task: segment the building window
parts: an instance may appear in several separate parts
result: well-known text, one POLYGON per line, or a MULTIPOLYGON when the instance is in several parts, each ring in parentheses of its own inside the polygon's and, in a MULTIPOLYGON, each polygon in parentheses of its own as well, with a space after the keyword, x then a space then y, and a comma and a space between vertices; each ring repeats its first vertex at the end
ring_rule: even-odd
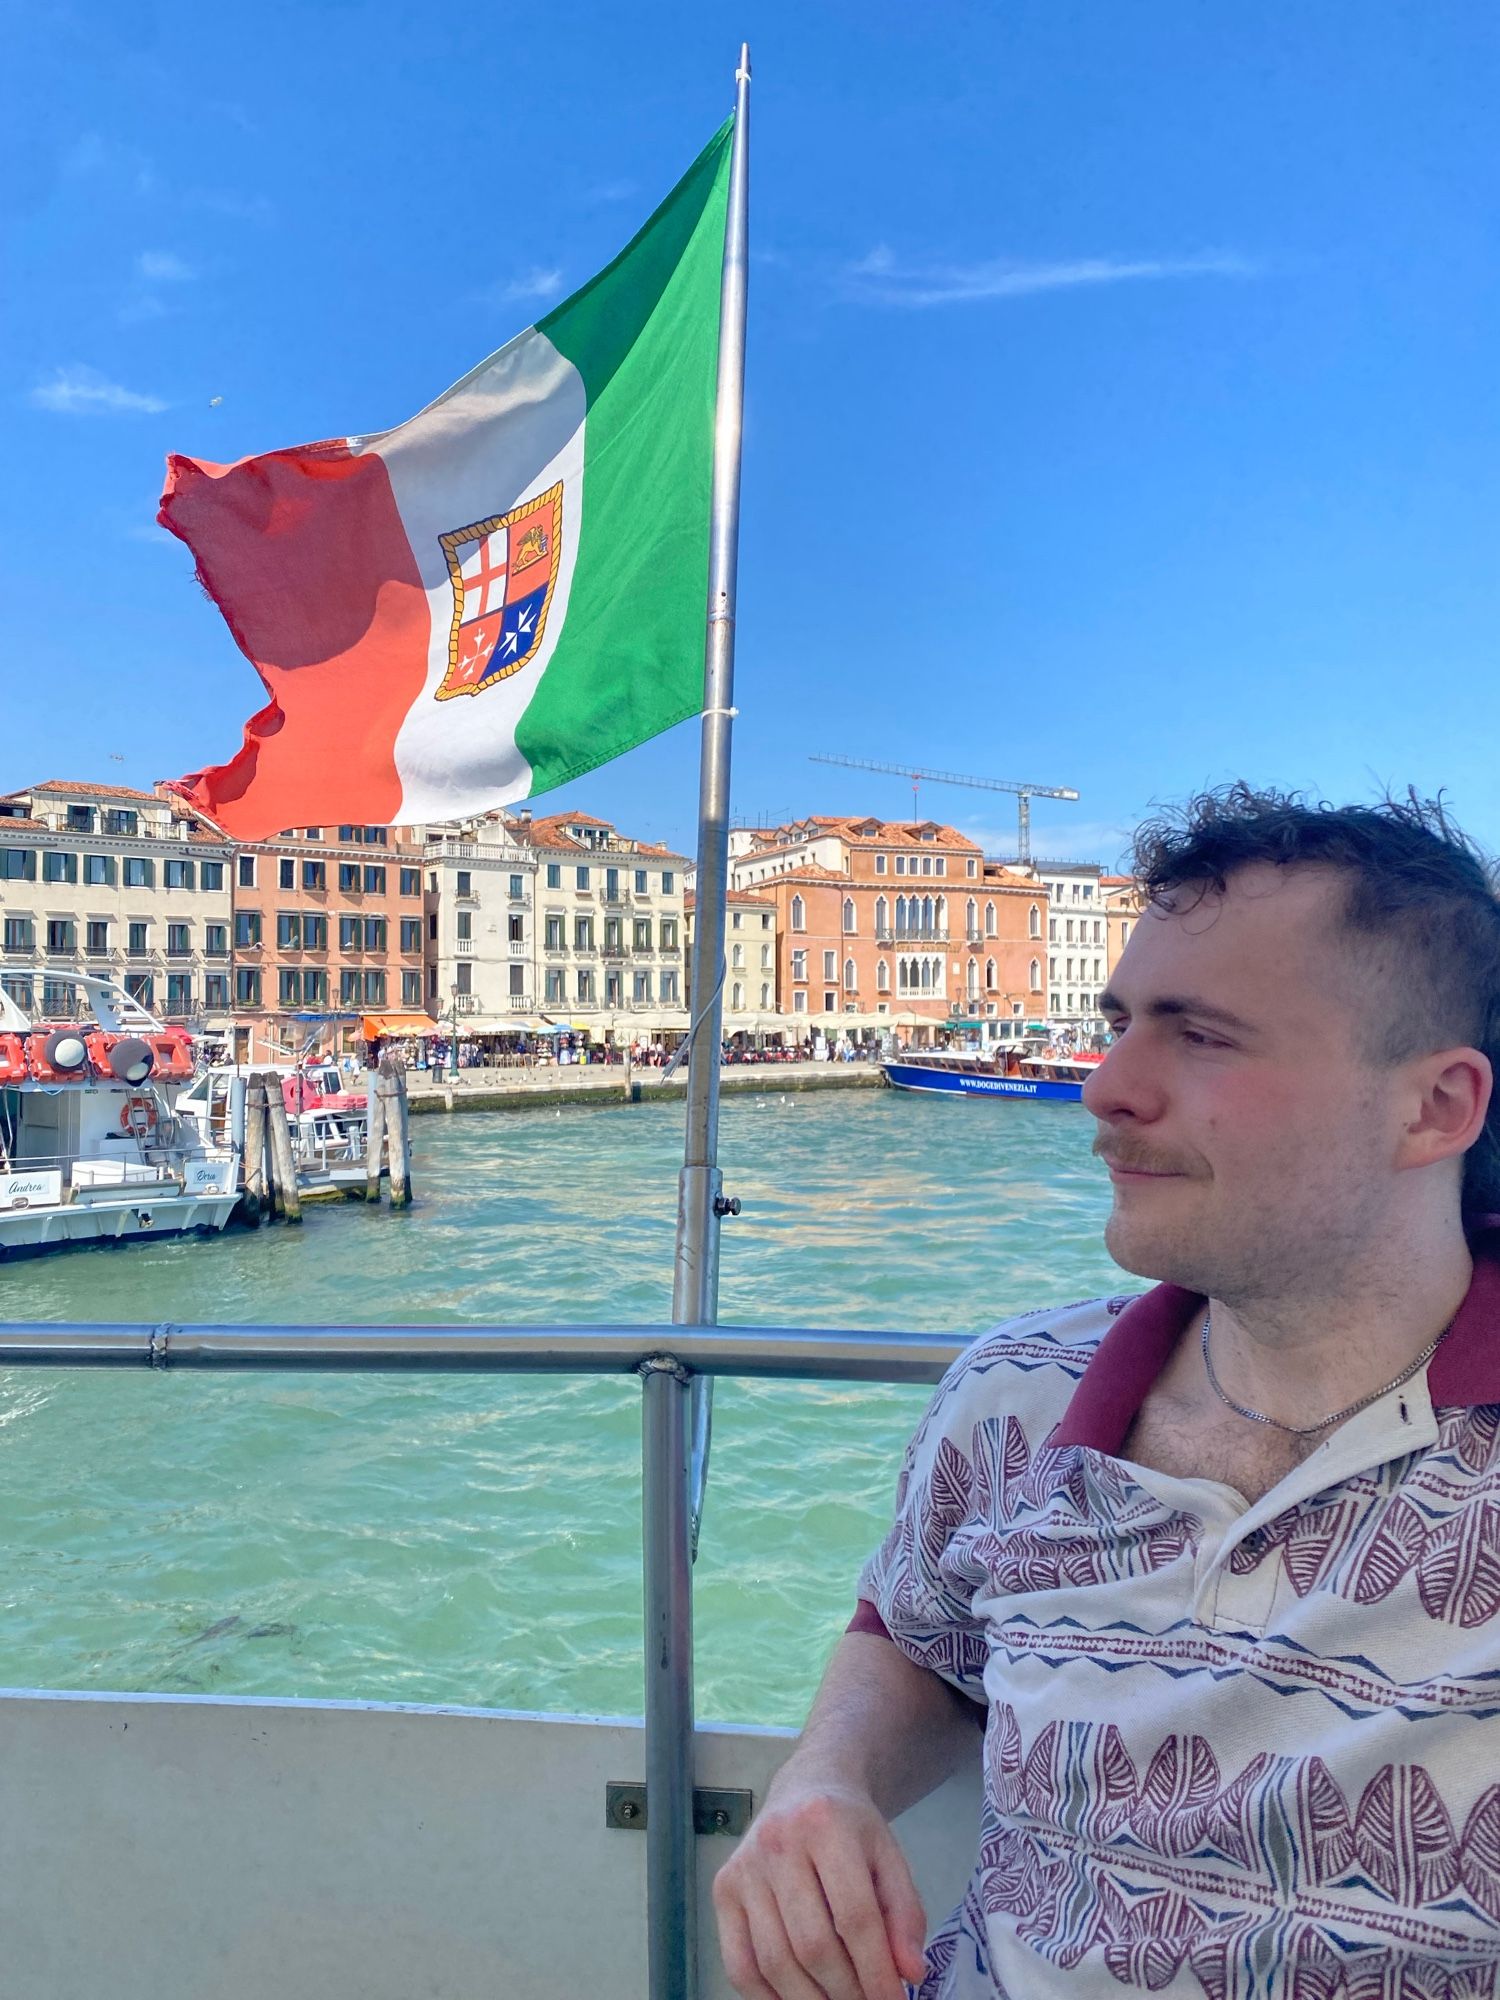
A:
POLYGON ((985 908, 985 935, 992 938, 997 935, 997 927, 996 908, 993 902, 987 902, 985 908))
MULTIPOLYGON (((605 872, 605 901, 619 901, 619 867, 608 867, 605 872)), ((518 881, 519 877, 512 880, 518 881)))
POLYGON ((652 997, 651 974, 647 971, 638 971, 633 974, 633 998, 636 1003, 649 1003, 652 997))
POLYGON ((138 816, 134 810, 124 809, 106 809, 104 815, 104 831, 113 834, 135 836, 138 825, 138 816))
POLYGON ((8 916, 4 919, 3 940, 6 952, 30 952, 33 947, 34 928, 32 919, 26 917, 8 916))
POLYGON ((235 973, 235 1001, 237 1005, 258 1008, 261 1003, 261 974, 257 968, 238 968, 235 973))
POLYGON ((546 866, 545 884, 548 889, 558 889, 561 885, 561 865, 549 862, 546 866))
POLYGON ((384 1006, 387 998, 387 980, 384 970, 374 970, 366 969, 363 975, 363 1001, 366 1006, 384 1006))
POLYGON ((456 914, 456 935, 458 940, 467 942, 472 940, 472 913, 467 910, 459 910, 456 914))
POLYGON ((302 888, 308 892, 326 892, 326 864, 323 860, 311 861, 304 860, 302 864, 302 888))
POLYGON ((208 923, 205 928, 205 954, 211 956, 227 956, 228 946, 228 926, 221 923, 208 923))
POLYGON ((86 855, 83 859, 83 880, 85 884, 95 886, 113 885, 115 879, 115 864, 112 857, 100 855, 86 855))
MULTIPOLYGON (((524 918, 518 914, 511 914, 507 920, 508 943, 518 944, 524 942, 524 918)), ((606 920, 606 945, 608 945, 608 929, 610 920, 606 920)), ((618 942, 618 927, 616 923, 616 942, 618 942)))
POLYGON ((970 898, 966 901, 965 914, 965 933, 967 938, 972 940, 979 935, 978 926, 977 905, 974 899, 970 898))
POLYGON ((420 1006, 421 1000, 421 974, 419 969, 406 969, 401 974, 402 989, 401 996, 403 1006, 410 1007, 420 1006))
POLYGON ((895 866, 894 871, 896 875, 904 875, 907 871, 907 856, 898 853, 895 858, 895 866))
POLYGON ((388 920, 383 917, 363 919, 363 949, 368 952, 384 954, 388 947, 388 920))
POLYGON ((633 922, 633 947, 638 950, 649 950, 652 946, 652 924, 650 918, 636 918, 633 922))
POLYGON ((302 926, 300 912, 279 912, 277 916, 276 942, 279 950, 300 950, 302 945, 302 926))
POLYGON ((854 934, 856 930, 856 913, 855 904, 852 898, 844 898, 842 908, 842 927, 844 934, 854 934))
POLYGON ((127 994, 145 1008, 150 1009, 154 1006, 154 977, 148 973, 128 973, 124 982, 127 994))
POLYGON ((590 886, 590 868, 586 865, 578 865, 575 869, 575 886, 578 891, 587 891, 590 886))
POLYGON ((256 857, 252 854, 241 854, 237 861, 237 885, 244 888, 254 888, 256 884, 256 857))
POLYGON ((575 917, 574 934, 574 951, 592 953, 594 949, 594 930, 592 917, 587 915, 575 917))
POLYGON ((358 1005, 361 997, 361 975, 359 969, 346 967, 340 971, 340 1004, 346 1006, 351 1004, 358 1005))
POLYGON ((762 1010, 769 1010, 771 1005, 771 988, 769 984, 762 982, 760 989, 760 1006, 762 1010))
POLYGON ((564 975, 561 968, 548 968, 544 975, 544 997, 547 1004, 556 1005, 561 1003, 564 997, 563 982, 564 975))
POLYGON ((167 925, 167 951, 169 956, 187 956, 191 949, 189 923, 173 922, 167 925))
POLYGON ((979 988, 978 963, 975 958, 971 957, 967 960, 966 975, 966 995, 972 1001, 977 998, 979 988))
POLYGON ((995 959, 991 958, 986 960, 985 973, 985 987, 987 992, 993 992, 997 990, 997 968, 995 959))
POLYGON ((857 987, 857 978, 855 961, 850 958, 845 960, 843 984, 846 992, 854 992, 857 987))
POLYGON ((383 894, 386 889, 386 870, 384 866, 366 865, 363 870, 363 887, 365 892, 383 894))
POLYGON ((795 895, 791 901, 790 916, 790 926, 793 931, 797 932, 806 931, 806 916, 804 899, 799 895, 795 895))
POLYGON ((807 981, 807 959, 808 955, 806 949, 793 950, 791 957, 793 981, 807 981))
POLYGON ((1029 907, 1028 928, 1028 933, 1031 938, 1041 938, 1041 921, 1039 907, 1034 904, 1029 907))
POLYGON ((797 991, 793 996, 793 1011, 801 1013, 807 1011, 807 1001, 808 997, 805 991, 797 991))
POLYGON ((456 895, 462 898, 469 897, 473 894, 472 879, 472 872, 467 870, 459 870, 456 874, 456 895))
POLYGON ((258 946, 262 943, 262 918, 260 913, 255 911, 241 911, 236 914, 234 922, 236 948, 246 948, 258 946))
POLYGON ((661 881, 662 895, 671 897, 675 892, 675 871, 663 870, 661 881))
POLYGON ((399 872, 399 887, 401 896, 414 896, 421 893, 420 869, 414 867, 402 866, 399 872))
POLYGON ((222 891, 224 884, 224 865, 222 861, 206 861, 200 862, 200 888, 204 891, 222 891))
POLYGON ((191 890, 194 886, 194 870, 192 861, 184 859, 168 858, 164 864, 163 875, 164 887, 171 889, 186 889, 191 890))
POLYGON ((422 946, 421 923, 420 918, 401 918, 400 923, 400 948, 403 953, 419 952, 422 946))
POLYGON ((228 1006, 228 978, 222 973, 211 973, 205 977, 205 1007, 210 1010, 222 1010, 228 1006))
POLYGON ((70 830, 83 831, 93 831, 95 818, 94 809, 86 805, 70 804, 67 808, 67 825, 70 830))
POLYGON ((744 1001, 744 989, 741 983, 735 982, 731 989, 731 1009, 736 1012, 743 1011, 744 1001))
POLYGON ((278 887, 285 890, 294 888, 296 867, 295 859, 284 857, 278 861, 278 887))
POLYGON ((148 923, 144 920, 131 920, 128 925, 128 951, 133 956, 144 955, 148 948, 148 923))
POLYGON ((576 977, 576 999, 579 1004, 592 1005, 595 997, 594 980, 594 972, 590 967, 577 968, 576 977))
POLYGON ((304 1005, 309 1007, 326 1005, 328 998, 328 973, 320 968, 304 967, 303 972, 303 995, 304 1005))
POLYGON ((874 858, 874 871, 876 875, 885 875, 887 871, 887 854, 877 852, 874 858))
POLYGON ((328 938, 328 921, 326 915, 304 913, 302 919, 302 937, 304 950, 326 950, 328 938))
POLYGON ((77 883, 77 858, 75 854, 58 851, 45 851, 43 855, 43 881, 51 883, 77 883))
POLYGON ((659 946, 664 951, 675 951, 678 946, 678 924, 676 919, 664 918, 659 921, 659 946))
POLYGON ((70 953, 75 949, 76 937, 76 926, 73 920, 52 919, 47 921, 46 929, 47 951, 59 953, 70 953))
POLYGON ((283 1007, 300 1006, 302 996, 301 977, 300 970, 296 968, 282 968, 279 973, 278 984, 278 994, 279 1004, 283 1007))
POLYGON ((823 1012, 828 1013, 836 1011, 838 1000, 837 992, 829 990, 824 992, 823 999, 823 1012))
POLYGON ((888 961, 882 958, 877 961, 876 972, 877 992, 889 992, 890 986, 888 961))
POLYGON ((339 863, 339 889, 341 893, 357 893, 360 885, 360 868, 358 864, 339 863))
POLYGON ((0 848, 0 879, 15 880, 35 880, 35 850, 16 848, 0 848))
MULTIPOLYGON (((454 969, 454 989, 457 994, 466 996, 472 992, 472 965, 467 959, 458 963, 454 969)), ((434 985, 432 991, 436 990, 434 985)))
POLYGON ((1030 963, 1029 974, 1029 987, 1032 992, 1041 992, 1041 975, 1040 960, 1033 958, 1030 963))
POLYGON ((825 981, 832 980, 836 977, 836 965, 837 953, 832 950, 823 950, 823 977, 825 981))
POLYGON ((362 934, 362 922, 358 916, 345 915, 340 917, 339 932, 339 950, 348 953, 359 950, 362 934))
MULTIPOLYGON (((526 968, 520 964, 512 964, 509 968, 509 993, 512 1000, 523 999, 525 995, 525 978, 526 968)), ((612 976, 618 984, 618 974, 612 976)), ((613 999, 618 1000, 617 989, 613 999)))
POLYGON ((646 870, 642 869, 634 871, 634 887, 636 894, 648 894, 648 876, 646 870))
POLYGON ((109 948, 109 924, 107 920, 89 920, 86 926, 86 948, 90 954, 96 955, 106 953, 109 948))
POLYGON ((524 878, 519 874, 510 874, 508 894, 512 900, 520 900, 524 894, 524 878))
POLYGON ((436 942, 438 938, 438 915, 436 911, 428 912, 427 921, 427 933, 429 941, 436 942))
POLYGON ((660 972, 660 999, 663 1004, 677 1005, 679 1001, 678 974, 673 968, 660 972))
POLYGON ((558 914, 548 914, 544 921, 544 938, 545 948, 550 951, 564 949, 563 917, 558 914))

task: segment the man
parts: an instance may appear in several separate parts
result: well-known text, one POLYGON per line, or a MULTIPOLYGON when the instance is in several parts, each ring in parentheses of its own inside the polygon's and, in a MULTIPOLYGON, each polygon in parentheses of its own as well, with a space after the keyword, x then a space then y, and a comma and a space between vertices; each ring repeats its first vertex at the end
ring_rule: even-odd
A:
POLYGON ((980 1339, 948 1373, 906 1453, 892 1532, 864 1570, 855 1620, 835 1651, 801 1740, 714 1888, 726 1968, 745 2000, 898 2000, 909 1981, 923 2000, 1041 2000, 1153 1991, 1177 2000, 1403 2000, 1500 1994, 1500 1237, 1485 1227, 1498 1179, 1492 1064, 1500 1058, 1500 903, 1485 868, 1438 807, 1411 802, 1337 811, 1238 786, 1142 833, 1136 866, 1147 900, 1100 1006, 1116 1040, 1084 1091, 1114 1195, 1105 1241, 1118 1264, 1161 1283, 1142 1296, 1031 1314, 980 1339), (962 1903, 931 1935, 889 1819, 981 1754, 985 1792, 978 1863, 962 1903))

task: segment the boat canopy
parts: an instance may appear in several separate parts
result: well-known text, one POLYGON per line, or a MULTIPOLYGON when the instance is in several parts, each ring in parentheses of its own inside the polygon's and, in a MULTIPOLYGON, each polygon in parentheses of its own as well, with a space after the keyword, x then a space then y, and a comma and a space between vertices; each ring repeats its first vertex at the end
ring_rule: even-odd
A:
POLYGON ((425 1014, 407 1013, 364 1014, 361 1021, 361 1032, 364 1039, 369 1040, 390 1036, 432 1036, 448 1033, 446 1029, 425 1014))

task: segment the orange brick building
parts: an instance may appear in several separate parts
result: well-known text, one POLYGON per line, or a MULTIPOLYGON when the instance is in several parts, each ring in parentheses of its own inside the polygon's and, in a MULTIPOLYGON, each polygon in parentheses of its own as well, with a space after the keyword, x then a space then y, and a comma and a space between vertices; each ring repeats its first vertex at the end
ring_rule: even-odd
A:
POLYGON ((958 1018, 1005 1022, 1036 1014, 1043 1004, 1048 899, 1040 884, 987 861, 978 845, 952 828, 933 822, 887 822, 872 818, 816 816, 776 828, 736 831, 731 837, 731 880, 734 888, 770 898, 777 908, 777 1009, 814 1027, 876 1030, 883 1024, 912 1026, 920 1042, 939 1024, 958 1018))
POLYGON ((266 1060, 294 1053, 320 1021, 329 1025, 335 1049, 351 1046, 366 1014, 422 1016, 425 1012, 423 967, 426 941, 423 888, 424 835, 420 830, 348 825, 288 832, 268 841, 239 845, 234 862, 232 896, 232 1047, 236 1061, 266 1060))

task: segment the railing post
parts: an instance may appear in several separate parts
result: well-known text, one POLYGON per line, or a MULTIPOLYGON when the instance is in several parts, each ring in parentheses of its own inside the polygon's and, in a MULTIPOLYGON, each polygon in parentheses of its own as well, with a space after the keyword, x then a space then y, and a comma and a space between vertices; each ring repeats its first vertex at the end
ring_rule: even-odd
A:
POLYGON ((696 1843, 693 1812, 694 1736, 692 1597, 692 1530, 689 1473, 692 1426, 692 1384, 687 1369, 664 1355, 643 1363, 643 1553, 645 1628, 644 1690, 647 1871, 652 1893, 648 1943, 648 1990, 651 2000, 693 2000, 696 1984, 697 1942, 696 1843))

